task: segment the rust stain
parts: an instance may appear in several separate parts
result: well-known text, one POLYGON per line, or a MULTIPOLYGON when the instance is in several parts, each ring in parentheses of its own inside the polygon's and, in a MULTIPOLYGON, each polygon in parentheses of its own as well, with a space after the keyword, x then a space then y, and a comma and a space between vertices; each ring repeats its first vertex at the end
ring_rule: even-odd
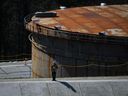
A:
POLYGON ((50 18, 39 18, 33 17, 32 19, 34 20, 35 18, 35 21, 30 22, 29 25, 26 25, 27 29, 28 29, 31 31, 37 31, 37 27, 35 25, 37 24, 51 28, 55 29, 54 28, 54 26, 58 25, 62 26, 62 29, 60 30, 66 30, 72 32, 86 33, 91 34, 97 34, 102 31, 107 33, 107 35, 111 36, 123 36, 127 37, 128 35, 128 5, 109 5, 104 7, 100 6, 96 6, 80 7, 72 8, 61 10, 54 10, 52 11, 56 11, 58 15, 58 17, 50 18), (29 26, 30 24, 32 27, 31 29, 29 26))

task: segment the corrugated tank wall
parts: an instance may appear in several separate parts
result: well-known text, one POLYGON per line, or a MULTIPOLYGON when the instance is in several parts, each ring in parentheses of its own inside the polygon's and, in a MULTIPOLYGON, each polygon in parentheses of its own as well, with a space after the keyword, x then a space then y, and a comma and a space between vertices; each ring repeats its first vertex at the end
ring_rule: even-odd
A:
POLYGON ((127 75, 128 73, 128 67, 127 63, 128 55, 128 46, 124 45, 126 46, 116 44, 102 43, 88 41, 70 40, 60 38, 56 38, 42 35, 36 34, 33 34, 33 41, 36 42, 32 44, 32 65, 33 77, 51 77, 51 63, 52 65, 53 61, 56 61, 59 67, 58 71, 57 72, 57 77, 72 77, 91 76, 110 76, 123 75, 127 75))

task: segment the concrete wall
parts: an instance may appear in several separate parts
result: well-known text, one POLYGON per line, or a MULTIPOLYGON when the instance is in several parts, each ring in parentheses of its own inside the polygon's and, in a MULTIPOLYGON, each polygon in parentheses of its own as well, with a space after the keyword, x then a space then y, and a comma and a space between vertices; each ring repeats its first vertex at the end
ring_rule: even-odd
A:
POLYGON ((128 96, 128 80, 126 79, 116 79, 114 80, 60 80, 55 82, 51 81, 39 80, 19 80, 5 80, 1 82, 0 83, 0 96, 128 96))

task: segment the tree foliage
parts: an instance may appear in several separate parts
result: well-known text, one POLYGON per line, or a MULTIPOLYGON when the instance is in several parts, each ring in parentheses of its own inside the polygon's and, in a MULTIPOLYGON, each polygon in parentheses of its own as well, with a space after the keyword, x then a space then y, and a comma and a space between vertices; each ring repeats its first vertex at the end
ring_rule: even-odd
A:
POLYGON ((61 5, 68 7, 80 6, 87 5, 97 5, 101 3, 101 2, 105 2, 108 4, 119 4, 128 3, 128 0, 4 0, 4 1, 2 0, 0 5, 1 13, 1 18, 0 22, 1 22, 0 28, 1 26, 0 37, 0 56, 12 55, 24 53, 31 53, 31 46, 30 42, 29 42, 27 37, 29 33, 30 32, 24 32, 26 31, 24 28, 24 18, 27 14, 32 13, 38 11, 45 11, 59 8, 60 4, 61 5))

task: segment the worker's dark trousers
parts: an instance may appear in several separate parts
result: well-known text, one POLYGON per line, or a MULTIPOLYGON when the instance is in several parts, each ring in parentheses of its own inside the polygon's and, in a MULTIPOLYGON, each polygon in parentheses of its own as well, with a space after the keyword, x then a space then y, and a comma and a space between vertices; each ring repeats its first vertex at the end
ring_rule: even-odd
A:
POLYGON ((55 81, 56 79, 56 72, 52 72, 52 80, 55 81))

